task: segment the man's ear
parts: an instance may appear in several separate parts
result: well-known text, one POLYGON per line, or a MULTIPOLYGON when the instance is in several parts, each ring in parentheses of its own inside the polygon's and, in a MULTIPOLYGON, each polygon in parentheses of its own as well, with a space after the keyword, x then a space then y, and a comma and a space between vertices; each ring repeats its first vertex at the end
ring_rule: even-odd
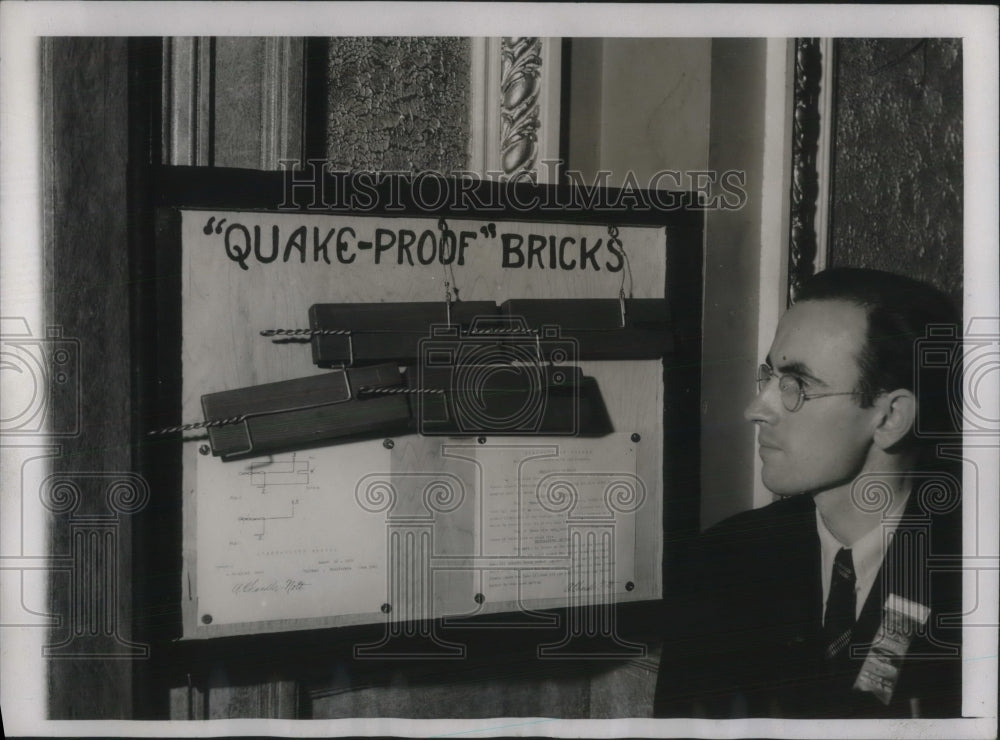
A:
POLYGON ((889 450, 908 435, 914 427, 917 401, 912 391, 905 389, 898 389, 893 391, 881 394, 875 401, 875 406, 880 411, 876 419, 876 426, 873 432, 873 441, 880 449, 889 450))

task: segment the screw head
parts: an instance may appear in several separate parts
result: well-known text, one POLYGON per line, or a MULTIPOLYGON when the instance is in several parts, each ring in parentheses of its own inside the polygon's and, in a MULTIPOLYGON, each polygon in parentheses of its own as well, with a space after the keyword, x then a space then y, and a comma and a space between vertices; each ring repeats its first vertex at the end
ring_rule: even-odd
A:
POLYGON ((202 622, 207 625, 212 623, 213 619, 213 617, 209 614, 204 614, 201 618, 202 622))
POLYGON ((487 439, 485 436, 482 436, 478 437, 477 442, 482 445, 486 443, 487 439))
POLYGON ((383 441, 383 447, 386 449, 393 449, 395 445, 394 440, 388 438, 383 441))
POLYGON ((203 444, 199 447, 199 453, 202 455, 206 455, 210 454, 210 449, 209 445, 203 444))
POLYGON ((628 581, 625 585, 625 589, 630 592, 634 590, 635 586, 635 585, 632 581, 628 581))
POLYGON ((474 601, 478 604, 482 604, 485 600, 485 596, 481 593, 477 593, 474 597, 474 601))
POLYGON ((391 605, 388 603, 383 603, 380 608, 381 612, 384 614, 389 614, 391 611, 391 605))
POLYGON ((630 438, 632 442, 636 443, 640 441, 642 436, 638 433, 633 433, 630 438))

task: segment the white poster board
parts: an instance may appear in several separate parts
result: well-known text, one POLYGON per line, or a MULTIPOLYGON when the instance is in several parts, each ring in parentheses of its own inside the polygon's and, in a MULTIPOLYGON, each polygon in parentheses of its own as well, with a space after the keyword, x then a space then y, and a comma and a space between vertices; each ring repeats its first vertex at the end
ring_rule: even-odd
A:
MULTIPOLYGON (((462 619, 483 614, 652 599, 661 597, 663 368, 660 360, 577 362, 583 373, 596 379, 615 431, 600 438, 498 436, 481 439, 406 435, 228 462, 210 455, 203 441, 183 444, 184 516, 184 637, 191 638, 384 622, 388 619, 462 619)), ((664 298, 666 239, 664 227, 619 227, 620 249, 609 243, 608 226, 531 222, 449 220, 458 248, 442 260, 440 223, 434 218, 185 210, 181 211, 183 418, 201 418, 201 395, 331 371, 314 367, 308 344, 276 344, 259 334, 266 329, 306 327, 311 304, 445 301, 445 282, 459 300, 496 302, 519 298, 617 298, 623 286, 635 298, 664 298)))

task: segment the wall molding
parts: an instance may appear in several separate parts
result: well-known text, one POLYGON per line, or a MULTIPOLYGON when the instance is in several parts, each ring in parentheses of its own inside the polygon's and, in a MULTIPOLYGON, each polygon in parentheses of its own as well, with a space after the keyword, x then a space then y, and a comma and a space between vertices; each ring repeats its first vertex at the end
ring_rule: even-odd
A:
POLYGON ((526 174, 533 177, 536 170, 538 149, 538 130, 540 126, 540 106, 541 74, 542 62, 540 37, 503 37, 501 53, 501 131, 500 144, 501 166, 504 175, 514 177, 526 174))
POLYGON ((500 169, 500 108, 499 104, 501 39, 476 37, 471 40, 470 148, 467 169, 488 180, 488 173, 498 173, 500 169))
POLYGON ((303 159, 302 138, 303 100, 304 81, 303 70, 304 40, 300 38, 278 37, 267 37, 265 41, 261 90, 261 147, 259 168, 265 170, 280 170, 279 161, 283 159, 303 159))
POLYGON ((214 39, 206 37, 164 38, 163 49, 163 62, 162 159, 163 164, 209 166, 213 164, 212 149, 214 101, 212 80, 214 72, 214 39))
POLYGON ((818 184, 819 188, 816 206, 815 229, 817 240, 817 246, 815 264, 817 271, 827 268, 828 259, 830 228, 830 219, 832 206, 833 160, 835 116, 834 93, 836 74, 836 44, 833 38, 823 38, 819 41, 822 64, 819 101, 820 125, 817 159, 818 184))
POLYGON ((833 45, 830 39, 800 38, 795 40, 793 80, 791 203, 789 237, 788 304, 793 302, 802 283, 818 270, 824 269, 826 262, 832 156, 832 131, 833 45))
MULTIPOLYGON (((250 161, 243 155, 238 165, 266 170, 277 170, 281 159, 299 159, 303 158, 304 38, 266 37, 262 44, 254 39, 246 39, 245 48, 240 49, 241 66, 259 79, 260 125, 247 123, 246 130, 223 130, 216 114, 217 106, 226 106, 237 92, 215 85, 221 71, 213 37, 164 38, 163 50, 162 109, 162 162, 173 165, 216 166, 216 142, 246 141, 250 143, 250 161)), ((222 160, 235 155, 224 146, 218 155, 222 160)))
POLYGON ((524 177, 540 183, 555 182, 558 168, 544 164, 558 159, 562 82, 561 38, 505 37, 472 40, 471 74, 472 82, 469 169, 486 179, 524 177))
MULTIPOLYGON (((767 355, 779 320, 788 302, 790 266, 790 199, 792 168, 794 45, 792 39, 767 39, 765 46, 763 157, 761 174, 760 253, 758 288, 757 341, 756 356, 758 362, 767 355)), ((753 507, 763 506, 773 501, 773 494, 762 484, 760 455, 753 454, 753 507)))

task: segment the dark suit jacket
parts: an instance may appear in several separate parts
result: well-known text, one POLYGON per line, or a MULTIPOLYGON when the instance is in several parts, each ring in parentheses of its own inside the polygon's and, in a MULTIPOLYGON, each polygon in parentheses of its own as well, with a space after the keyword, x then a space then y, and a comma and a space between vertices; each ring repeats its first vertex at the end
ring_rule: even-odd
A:
POLYGON ((657 716, 755 717, 961 717, 961 576, 953 560, 961 554, 960 506, 955 502, 935 502, 918 490, 912 496, 854 630, 851 648, 853 656, 844 670, 832 673, 823 656, 821 554, 812 496, 795 496, 735 516, 706 531, 691 551, 691 566, 665 599, 668 615, 654 711, 657 716), (871 694, 851 688, 882 620, 883 603, 890 592, 932 608, 926 628, 915 636, 900 667, 899 678, 888 707, 871 694))

